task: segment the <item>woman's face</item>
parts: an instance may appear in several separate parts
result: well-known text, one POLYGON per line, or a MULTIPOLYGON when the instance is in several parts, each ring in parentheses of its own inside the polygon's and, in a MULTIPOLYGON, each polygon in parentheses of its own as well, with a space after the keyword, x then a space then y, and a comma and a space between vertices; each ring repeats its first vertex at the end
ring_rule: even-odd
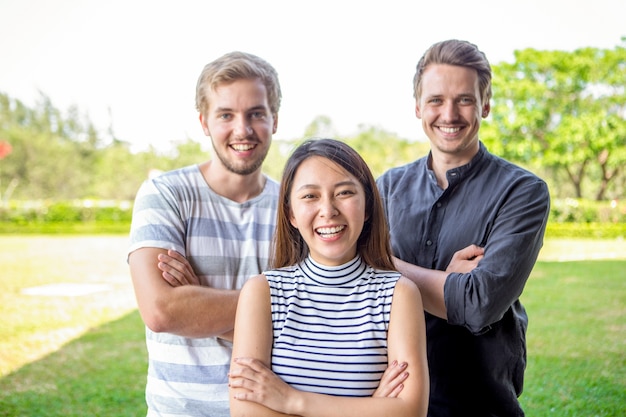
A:
POLYGON ((297 169, 290 192, 290 223, 297 228, 308 246, 310 254, 315 261, 330 266, 336 266, 348 262, 357 255, 357 241, 362 231, 365 219, 365 193, 359 181, 339 165, 323 157, 314 156, 305 160, 297 169))

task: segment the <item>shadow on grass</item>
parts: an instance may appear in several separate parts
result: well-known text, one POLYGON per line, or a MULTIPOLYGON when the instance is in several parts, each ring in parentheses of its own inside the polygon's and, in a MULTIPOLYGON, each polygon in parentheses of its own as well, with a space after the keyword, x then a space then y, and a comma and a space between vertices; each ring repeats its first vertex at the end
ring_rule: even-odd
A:
POLYGON ((31 363, 0 379, 0 417, 17 416, 24 417, 57 416, 145 416, 146 412, 144 393, 147 365, 147 359, 143 324, 136 310, 119 319, 91 330, 79 338, 69 343, 62 348, 38 361, 31 363))

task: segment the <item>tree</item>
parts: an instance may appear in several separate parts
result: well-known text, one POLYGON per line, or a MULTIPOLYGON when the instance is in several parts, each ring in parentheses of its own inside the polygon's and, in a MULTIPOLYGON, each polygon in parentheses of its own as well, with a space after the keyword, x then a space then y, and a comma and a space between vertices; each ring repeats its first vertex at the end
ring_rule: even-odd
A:
POLYGON ((99 153, 100 140, 99 133, 87 116, 82 116, 76 107, 72 107, 65 113, 56 108, 48 97, 42 93, 32 109, 5 94, 0 93, 0 137, 12 144, 12 157, 4 159, 2 172, 0 172, 0 182, 18 185, 14 193, 17 198, 32 199, 55 198, 60 199, 79 198, 91 195, 91 187, 95 183, 94 169, 99 153))
POLYGON ((428 154, 430 147, 429 142, 411 142, 405 139, 401 138, 396 134, 375 126, 364 125, 360 125, 359 130, 356 136, 346 139, 347 143, 359 152, 370 168, 373 174, 376 178, 390 168, 408 163, 428 154))
MULTIPOLYGON (((1 180, 2 179, 1 172, 2 166, 0 162, 0 201, 5 202, 9 199, 12 192, 12 189, 16 186, 15 181, 10 181, 9 185, 5 188, 1 180)), ((9 155, 12 151, 12 147, 9 142, 4 140, 0 140, 0 161, 9 155)))
POLYGON ((338 134, 334 126, 330 117, 325 115, 320 115, 315 118, 306 128, 304 134, 304 138, 334 138, 338 136, 338 134))
POLYGON ((427 154, 430 148, 428 142, 411 142, 400 137, 396 134, 375 126, 363 124, 359 125, 357 133, 353 136, 344 137, 338 134, 329 116, 323 115, 315 118, 305 129, 303 137, 289 140, 274 140, 263 167, 264 172, 271 177, 279 180, 281 176, 286 161, 295 148, 306 139, 315 138, 332 138, 344 141, 355 149, 364 159, 372 171, 373 175, 377 177, 389 168, 407 163, 427 154))
MULTIPOLYGON (((494 65, 493 91, 491 119, 486 121, 480 137, 493 152, 513 161, 545 167, 552 170, 557 177, 564 178, 569 182, 576 197, 592 196, 598 200, 607 198, 612 184, 619 184, 618 178, 625 174, 626 152, 626 37, 622 45, 612 49, 584 48, 571 51, 542 51, 530 49, 515 52, 515 62, 494 65), (587 193, 584 187, 588 187, 593 190, 587 193)), ((613 190, 614 195, 624 194, 616 185, 613 190)))

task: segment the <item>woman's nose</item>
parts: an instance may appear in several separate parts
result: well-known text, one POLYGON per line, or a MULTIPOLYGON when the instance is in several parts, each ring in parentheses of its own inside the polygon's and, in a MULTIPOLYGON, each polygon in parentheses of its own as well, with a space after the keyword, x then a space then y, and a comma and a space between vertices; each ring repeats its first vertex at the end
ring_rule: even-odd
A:
POLYGON ((320 215, 323 217, 327 218, 331 218, 337 215, 338 211, 334 204, 334 202, 330 199, 324 199, 321 203, 320 211, 320 215))

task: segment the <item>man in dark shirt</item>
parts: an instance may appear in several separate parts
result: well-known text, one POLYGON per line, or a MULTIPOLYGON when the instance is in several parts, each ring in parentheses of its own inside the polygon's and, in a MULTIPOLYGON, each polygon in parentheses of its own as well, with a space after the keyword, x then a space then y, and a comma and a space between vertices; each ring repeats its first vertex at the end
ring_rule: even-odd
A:
POLYGON ((531 173, 489 153, 478 137, 481 120, 489 115, 491 91, 491 68, 484 54, 472 44, 464 41, 452 40, 434 44, 419 61, 414 79, 416 113, 432 145, 429 155, 410 164, 389 170, 378 181, 390 227, 393 250, 398 259, 396 265, 403 274, 416 282, 420 288, 426 313, 428 356, 431 379, 429 416, 524 416, 518 400, 522 390, 526 358, 527 315, 519 299, 542 245, 549 209, 549 193, 545 182, 531 173))

